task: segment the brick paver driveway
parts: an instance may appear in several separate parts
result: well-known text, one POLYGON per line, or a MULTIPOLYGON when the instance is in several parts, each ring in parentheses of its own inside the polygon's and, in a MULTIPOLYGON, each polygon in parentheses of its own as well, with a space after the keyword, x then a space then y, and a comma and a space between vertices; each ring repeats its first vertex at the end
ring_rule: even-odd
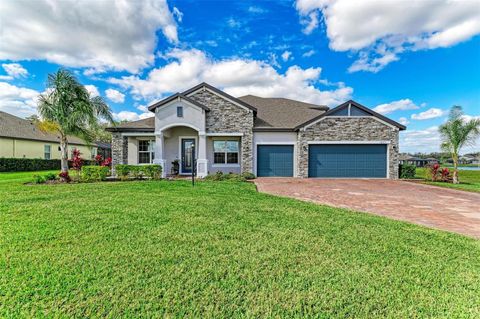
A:
POLYGON ((480 194, 402 181, 366 179, 308 179, 286 178, 257 178, 255 182, 259 191, 277 195, 285 196, 340 207, 361 211, 369 212, 399 220, 407 221, 430 227, 456 232, 480 239, 480 194))

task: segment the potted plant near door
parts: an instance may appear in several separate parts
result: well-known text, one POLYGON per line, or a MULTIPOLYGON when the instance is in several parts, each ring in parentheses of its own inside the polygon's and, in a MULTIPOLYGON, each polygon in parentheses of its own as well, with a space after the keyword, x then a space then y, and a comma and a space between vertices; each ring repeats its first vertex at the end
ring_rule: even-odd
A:
POLYGON ((171 173, 173 175, 178 175, 179 173, 179 161, 180 160, 176 159, 170 163, 172 164, 171 173))

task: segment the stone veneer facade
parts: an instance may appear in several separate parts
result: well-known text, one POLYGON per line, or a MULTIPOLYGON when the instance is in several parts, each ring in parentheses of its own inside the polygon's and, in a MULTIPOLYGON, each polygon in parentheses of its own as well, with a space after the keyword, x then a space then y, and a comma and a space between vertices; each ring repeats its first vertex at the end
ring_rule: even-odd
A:
POLYGON ((112 161, 113 167, 117 164, 127 164, 128 158, 128 138, 122 136, 122 133, 117 132, 113 132, 115 133, 112 133, 112 142, 111 146, 112 154, 112 161))
POLYGON ((253 111, 244 107, 237 105, 218 95, 213 93, 206 89, 201 89, 189 97, 208 107, 210 111, 206 113, 206 133, 243 133, 241 140, 241 166, 242 172, 253 172, 253 132, 254 118, 253 111))
POLYGON ((304 130, 302 129, 298 132, 297 141, 297 155, 298 177, 308 177, 308 142, 313 141, 389 141, 388 147, 389 173, 388 179, 398 179, 398 161, 399 129, 396 127, 392 127, 372 118, 364 117, 331 117, 327 117, 308 127, 304 130))

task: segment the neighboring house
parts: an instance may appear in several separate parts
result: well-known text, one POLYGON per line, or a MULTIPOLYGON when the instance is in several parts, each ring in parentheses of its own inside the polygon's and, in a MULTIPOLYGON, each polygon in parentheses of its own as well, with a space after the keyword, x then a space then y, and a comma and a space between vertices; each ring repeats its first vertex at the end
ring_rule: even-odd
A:
POLYGON ((250 95, 236 98, 206 83, 202 83, 182 93, 178 93, 150 106, 149 110, 154 113, 154 117, 122 124, 106 129, 112 132, 112 156, 114 164, 135 164, 158 163, 163 167, 164 176, 172 173, 172 161, 179 160, 181 174, 191 174, 195 161, 197 174, 200 178, 219 171, 229 173, 251 172, 258 176, 333 177, 357 177, 398 178, 398 145, 399 131, 406 127, 351 100, 331 110, 327 107, 281 98, 263 98, 250 95))
POLYGON ((462 164, 479 164, 480 162, 479 158, 472 154, 465 154, 467 155, 460 156, 459 159, 459 163, 462 164))
MULTIPOLYGON (((56 134, 43 132, 33 123, 27 120, 0 111, 0 157, 11 158, 31 158, 54 159, 60 159, 61 155, 59 142, 61 138, 56 134)), ((75 148, 81 151, 81 156, 86 159, 92 159, 97 153, 97 145, 90 146, 81 139, 73 136, 68 136, 69 148, 69 157, 75 148)))
POLYGON ((407 164, 414 165, 417 167, 423 167, 427 165, 431 165, 439 163, 438 159, 432 158, 423 158, 412 156, 408 154, 402 154, 399 156, 399 160, 400 164, 407 164))

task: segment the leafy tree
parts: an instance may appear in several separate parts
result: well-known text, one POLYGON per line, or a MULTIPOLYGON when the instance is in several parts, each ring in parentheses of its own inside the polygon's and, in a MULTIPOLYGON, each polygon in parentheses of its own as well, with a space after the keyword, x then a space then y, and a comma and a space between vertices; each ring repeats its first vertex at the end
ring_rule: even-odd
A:
POLYGON ((449 118, 447 122, 439 127, 439 131, 442 137, 442 149, 450 153, 452 158, 454 167, 453 178, 453 183, 457 184, 459 183, 458 174, 458 166, 459 152, 463 146, 472 145, 474 144, 477 137, 480 136, 480 119, 472 119, 467 122, 464 118, 464 113, 461 106, 453 106, 450 111, 449 118))
POLYGON ((41 118, 39 126, 42 130, 58 133, 60 136, 61 160, 61 172, 68 172, 68 143, 67 136, 72 135, 77 136, 89 143, 94 140, 94 134, 91 133, 91 128, 96 126, 100 118, 113 123, 113 118, 109 107, 105 102, 101 96, 91 97, 85 88, 70 71, 63 69, 59 69, 56 73, 48 74, 47 87, 46 92, 39 96, 38 111, 41 118))

